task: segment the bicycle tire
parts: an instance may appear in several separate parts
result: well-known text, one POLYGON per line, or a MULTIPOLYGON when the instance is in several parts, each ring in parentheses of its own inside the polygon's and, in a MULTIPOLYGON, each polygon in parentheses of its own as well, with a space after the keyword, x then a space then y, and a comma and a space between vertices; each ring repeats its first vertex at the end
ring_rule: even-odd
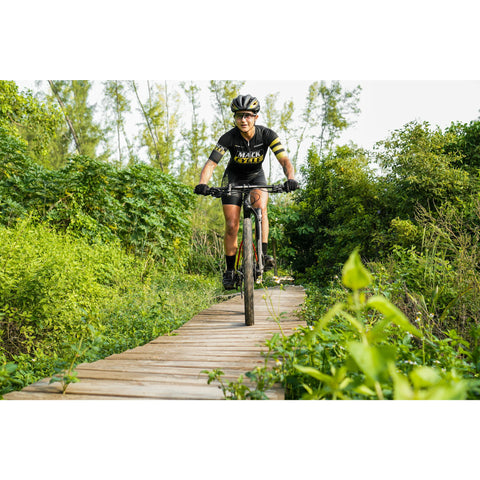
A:
POLYGON ((252 223, 251 218, 244 218, 243 233, 243 273, 244 277, 243 282, 244 292, 245 324, 248 326, 254 325, 254 282, 255 284, 254 273, 253 246, 252 237, 252 223))

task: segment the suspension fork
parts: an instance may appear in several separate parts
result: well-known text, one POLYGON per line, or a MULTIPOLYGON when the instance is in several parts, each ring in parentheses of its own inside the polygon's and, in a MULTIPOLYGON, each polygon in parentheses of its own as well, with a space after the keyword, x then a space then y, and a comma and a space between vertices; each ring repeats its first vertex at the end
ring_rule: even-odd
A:
POLYGON ((261 208, 253 208, 255 219, 255 245, 257 253, 258 276, 262 276, 264 269, 263 261, 262 240, 262 212, 261 208))

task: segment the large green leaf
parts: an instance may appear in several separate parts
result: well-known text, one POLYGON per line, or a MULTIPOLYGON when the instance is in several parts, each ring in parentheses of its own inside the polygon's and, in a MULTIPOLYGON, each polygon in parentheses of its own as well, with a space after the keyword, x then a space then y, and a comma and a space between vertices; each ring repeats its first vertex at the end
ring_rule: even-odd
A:
POLYGON ((413 384, 416 389, 430 387, 435 385, 439 383, 442 379, 438 371, 433 368, 425 366, 419 366, 414 369, 410 374, 410 378, 413 384))
POLYGON ((387 365, 395 359, 395 351, 394 347, 383 346, 381 347, 372 346, 362 342, 356 342, 352 341, 347 343, 347 349, 357 365, 369 379, 376 381, 380 381, 382 375, 387 369, 387 365))
POLYGON ((395 366, 393 363, 389 365, 389 369, 390 375, 393 381, 394 387, 394 400, 410 400, 414 399, 414 392, 407 377, 399 372, 395 370, 395 366))
POLYGON ((363 265, 359 256, 358 249, 355 249, 345 264, 342 271, 342 282, 348 289, 357 290, 368 287, 372 281, 372 277, 370 273, 363 265))
POLYGON ((321 372, 315 368, 303 366, 302 365, 294 364, 294 366, 297 370, 314 378, 328 385, 332 385, 333 381, 334 383, 334 378, 321 372))
MULTIPOLYGON (((385 320, 395 324, 404 330, 420 338, 424 336, 417 328, 412 325, 404 314, 394 305, 382 296, 376 295, 368 299, 367 303, 367 307, 374 308, 385 316, 385 320)), ((386 323, 382 323, 382 328, 386 328, 386 323)))

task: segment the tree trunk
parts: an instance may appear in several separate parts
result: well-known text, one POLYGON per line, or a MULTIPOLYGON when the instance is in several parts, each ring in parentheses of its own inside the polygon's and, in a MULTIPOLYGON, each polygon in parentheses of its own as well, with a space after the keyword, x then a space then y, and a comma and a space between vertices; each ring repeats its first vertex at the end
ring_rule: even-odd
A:
POLYGON ((158 143, 156 139, 155 135, 151 127, 150 122, 148 116, 140 99, 138 93, 136 86, 135 81, 132 81, 132 85, 138 102, 140 106, 142 111, 154 145, 155 149, 155 156, 159 166, 160 166, 161 171, 164 171, 163 163, 162 163, 159 152, 158 147, 158 143))
POLYGON ((54 85, 52 80, 48 80, 48 81, 53 92, 64 114, 66 120, 75 142, 76 148, 78 154, 81 154, 80 144, 72 123, 66 111, 66 110, 65 106, 58 93, 54 85))
POLYGON ((116 122, 117 130, 117 141, 118 145, 119 161, 120 165, 122 165, 122 161, 121 140, 121 126, 122 122, 121 117, 119 106, 119 101, 118 96, 119 98, 118 87, 118 83, 119 82, 115 81, 115 103, 117 118, 116 122))

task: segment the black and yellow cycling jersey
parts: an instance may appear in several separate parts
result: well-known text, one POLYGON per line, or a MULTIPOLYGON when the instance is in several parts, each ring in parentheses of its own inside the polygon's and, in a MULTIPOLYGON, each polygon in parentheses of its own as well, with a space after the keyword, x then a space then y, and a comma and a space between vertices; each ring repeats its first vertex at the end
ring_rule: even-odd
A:
POLYGON ((286 154, 277 134, 272 130, 266 127, 259 125, 255 125, 255 133, 251 140, 247 141, 241 134, 240 130, 236 127, 230 130, 220 137, 220 138, 208 159, 218 164, 228 150, 231 157, 226 169, 236 173, 253 173, 262 169, 262 164, 269 147, 279 160, 286 154))

